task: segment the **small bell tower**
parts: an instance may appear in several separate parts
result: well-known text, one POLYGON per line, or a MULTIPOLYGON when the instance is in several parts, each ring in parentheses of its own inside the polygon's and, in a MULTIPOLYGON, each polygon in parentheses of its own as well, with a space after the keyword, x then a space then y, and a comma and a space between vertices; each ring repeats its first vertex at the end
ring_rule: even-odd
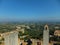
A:
POLYGON ((43 45, 48 45, 49 43, 49 29, 47 23, 44 27, 43 36, 43 45))

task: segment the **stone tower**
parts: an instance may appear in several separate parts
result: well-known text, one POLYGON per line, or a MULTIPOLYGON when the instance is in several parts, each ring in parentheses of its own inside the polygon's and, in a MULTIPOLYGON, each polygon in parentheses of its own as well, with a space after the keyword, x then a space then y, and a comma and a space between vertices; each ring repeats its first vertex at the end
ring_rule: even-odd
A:
POLYGON ((14 32, 5 33, 4 36, 5 42, 4 40, 5 44, 6 45, 18 45, 18 32, 16 31, 14 32))
POLYGON ((43 37, 43 45, 48 45, 49 43, 49 30, 48 25, 46 25, 44 26, 43 37))

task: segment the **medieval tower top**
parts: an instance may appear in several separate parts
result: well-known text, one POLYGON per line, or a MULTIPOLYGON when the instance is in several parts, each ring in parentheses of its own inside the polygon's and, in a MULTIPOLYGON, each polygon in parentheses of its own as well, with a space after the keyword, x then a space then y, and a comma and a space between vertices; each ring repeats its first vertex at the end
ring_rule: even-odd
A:
POLYGON ((47 23, 44 27, 44 30, 49 30, 47 23))

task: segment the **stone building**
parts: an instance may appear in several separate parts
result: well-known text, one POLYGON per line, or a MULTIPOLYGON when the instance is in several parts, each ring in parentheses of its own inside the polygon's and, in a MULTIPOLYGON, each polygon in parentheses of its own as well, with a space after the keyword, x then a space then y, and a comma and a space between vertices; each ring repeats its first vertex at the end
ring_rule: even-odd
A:
POLYGON ((56 36, 60 36, 60 30, 55 30, 54 35, 56 36))

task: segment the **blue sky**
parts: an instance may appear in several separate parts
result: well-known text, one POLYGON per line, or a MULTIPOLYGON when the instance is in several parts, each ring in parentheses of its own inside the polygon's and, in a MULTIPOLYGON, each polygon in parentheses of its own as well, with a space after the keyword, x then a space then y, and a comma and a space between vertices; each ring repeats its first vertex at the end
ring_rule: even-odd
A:
POLYGON ((25 21, 23 20, 28 21, 28 20, 31 21, 31 20, 38 21, 60 21, 60 1, 58 0, 0 0, 0 21, 25 21))

